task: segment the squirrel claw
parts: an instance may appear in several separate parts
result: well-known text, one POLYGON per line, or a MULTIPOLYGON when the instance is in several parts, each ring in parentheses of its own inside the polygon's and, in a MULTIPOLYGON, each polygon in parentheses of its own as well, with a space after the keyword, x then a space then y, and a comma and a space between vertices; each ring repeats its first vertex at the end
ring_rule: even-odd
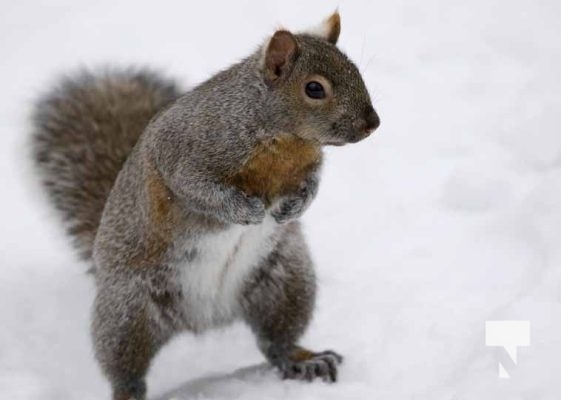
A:
POLYGON ((328 350, 320 353, 315 353, 309 358, 305 360, 295 361, 291 361, 281 368, 281 372, 283 379, 289 379, 311 381, 317 378, 321 378, 324 382, 333 383, 337 381, 338 371, 338 366, 343 362, 343 357, 333 351, 328 350))

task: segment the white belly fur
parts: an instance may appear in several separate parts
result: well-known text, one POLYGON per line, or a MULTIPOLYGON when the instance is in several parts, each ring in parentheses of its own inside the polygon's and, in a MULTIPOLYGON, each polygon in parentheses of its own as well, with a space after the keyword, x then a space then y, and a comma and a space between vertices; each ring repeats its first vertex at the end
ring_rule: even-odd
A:
POLYGON ((268 215, 261 224, 248 226, 234 225, 222 232, 201 237, 198 241, 188 247, 196 248, 197 255, 194 260, 178 265, 188 321, 191 328, 197 331, 231 322, 239 313, 239 307, 237 299, 243 281, 260 260, 267 256, 273 247, 273 233, 278 224, 268 215))

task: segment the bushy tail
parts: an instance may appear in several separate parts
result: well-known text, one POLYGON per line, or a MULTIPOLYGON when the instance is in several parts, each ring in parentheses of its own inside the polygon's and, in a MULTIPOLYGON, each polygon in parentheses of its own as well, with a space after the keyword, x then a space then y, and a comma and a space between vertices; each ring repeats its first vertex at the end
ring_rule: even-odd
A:
POLYGON ((177 97, 179 92, 175 84, 148 71, 107 71, 102 73, 82 72, 76 76, 64 79, 36 104, 33 115, 33 157, 40 170, 42 181, 52 201, 63 217, 76 246, 85 260, 91 258, 93 243, 108 194, 123 164, 149 120, 161 109, 177 97))

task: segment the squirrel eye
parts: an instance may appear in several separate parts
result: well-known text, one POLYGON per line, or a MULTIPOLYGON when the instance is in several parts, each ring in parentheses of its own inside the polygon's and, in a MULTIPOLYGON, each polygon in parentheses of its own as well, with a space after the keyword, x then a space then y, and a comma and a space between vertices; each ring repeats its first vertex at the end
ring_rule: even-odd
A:
POLYGON ((315 81, 312 81, 306 84, 305 90, 308 97, 315 99, 322 99, 326 97, 325 91, 323 87, 319 82, 315 81))

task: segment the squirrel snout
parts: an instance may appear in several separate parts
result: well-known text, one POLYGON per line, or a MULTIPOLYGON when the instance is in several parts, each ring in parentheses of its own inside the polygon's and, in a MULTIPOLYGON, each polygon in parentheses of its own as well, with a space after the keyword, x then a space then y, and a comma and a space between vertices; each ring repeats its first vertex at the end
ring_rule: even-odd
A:
POLYGON ((355 126, 356 130, 352 137, 348 139, 350 143, 355 143, 364 139, 370 135, 374 130, 378 128, 380 124, 380 120, 378 115, 372 106, 367 106, 361 118, 357 122, 355 126))
POLYGON ((380 120, 378 115, 372 106, 368 106, 365 111, 365 115, 364 118, 366 122, 365 130, 368 134, 378 128, 380 124, 380 120))

